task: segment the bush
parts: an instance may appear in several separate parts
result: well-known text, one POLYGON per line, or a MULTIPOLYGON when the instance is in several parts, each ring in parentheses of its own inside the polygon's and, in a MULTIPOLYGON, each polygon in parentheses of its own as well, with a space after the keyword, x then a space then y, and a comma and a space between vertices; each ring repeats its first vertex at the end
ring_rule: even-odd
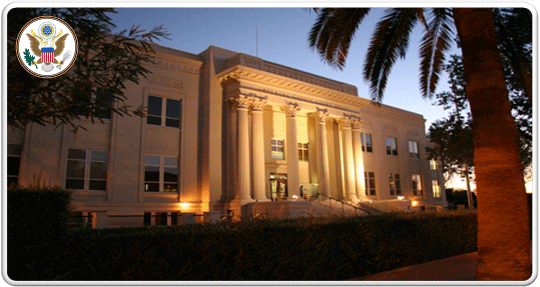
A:
POLYGON ((291 220, 261 220, 229 224, 201 225, 177 227, 131 228, 95 231, 91 230, 76 231, 72 236, 70 255, 72 270, 60 279, 69 280, 344 280, 451 256, 475 251, 477 226, 475 212, 425 212, 410 214, 391 214, 352 218, 314 218, 291 220))
POLYGON ((8 261, 8 276, 14 280, 40 280, 44 278, 51 279, 61 275, 68 267, 61 263, 68 249, 68 220, 70 212, 69 206, 71 197, 70 193, 55 187, 34 187, 28 188, 10 187, 8 191, 7 204, 8 239, 7 243, 8 251, 7 257, 8 261))

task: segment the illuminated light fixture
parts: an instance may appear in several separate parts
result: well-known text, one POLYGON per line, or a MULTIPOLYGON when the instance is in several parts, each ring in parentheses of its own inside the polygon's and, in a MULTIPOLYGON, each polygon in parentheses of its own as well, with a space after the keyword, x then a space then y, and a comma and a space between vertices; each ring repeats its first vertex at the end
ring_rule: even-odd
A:
POLYGON ((406 198, 403 196, 398 196, 397 199, 399 200, 403 200, 406 198))
POLYGON ((292 195, 293 199, 298 199, 298 196, 294 195, 293 196, 292 195))
POLYGON ((180 203, 180 206, 181 210, 184 210, 189 208, 190 207, 190 203, 185 202, 181 202, 183 203, 180 203))
POLYGON ((413 207, 418 206, 418 201, 411 201, 411 206, 413 207))

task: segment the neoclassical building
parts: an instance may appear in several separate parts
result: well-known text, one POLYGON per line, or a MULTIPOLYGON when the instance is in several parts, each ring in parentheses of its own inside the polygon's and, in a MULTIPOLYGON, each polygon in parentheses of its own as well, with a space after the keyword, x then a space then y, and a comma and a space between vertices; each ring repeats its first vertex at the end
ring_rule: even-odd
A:
POLYGON ((436 163, 427 160, 425 149, 429 142, 425 134, 424 120, 421 115, 381 104, 377 105, 359 95, 356 87, 251 56, 211 46, 199 55, 157 46, 155 63, 149 66, 152 73, 136 85, 131 83, 126 89, 127 103, 130 107, 147 106, 147 116, 143 118, 103 114, 103 123, 80 120, 86 129, 73 134, 68 126, 58 128, 31 124, 23 130, 8 129, 8 181, 26 185, 38 179, 73 191, 73 207, 76 212, 119 215, 168 214, 214 211, 246 215, 256 212, 279 216, 290 214, 293 208, 309 212, 311 202, 300 197, 332 198, 358 206, 366 205, 383 210, 387 209, 444 208, 447 204, 443 190, 444 180, 436 163))

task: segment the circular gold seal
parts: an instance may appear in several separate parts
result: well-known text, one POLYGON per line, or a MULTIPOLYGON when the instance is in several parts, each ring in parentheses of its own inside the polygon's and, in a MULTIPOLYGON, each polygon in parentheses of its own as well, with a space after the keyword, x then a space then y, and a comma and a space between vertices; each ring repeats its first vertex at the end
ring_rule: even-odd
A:
POLYGON ((31 20, 23 26, 18 35, 16 45, 16 51, 19 62, 29 73, 37 77, 44 78, 54 78, 60 76, 68 71, 75 62, 78 52, 78 41, 75 33, 71 26, 62 19, 52 16, 41 16, 31 20))

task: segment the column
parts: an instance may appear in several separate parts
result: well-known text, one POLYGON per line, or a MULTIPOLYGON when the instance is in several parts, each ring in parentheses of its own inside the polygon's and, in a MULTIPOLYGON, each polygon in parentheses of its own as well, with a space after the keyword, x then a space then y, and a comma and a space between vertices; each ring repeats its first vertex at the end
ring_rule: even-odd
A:
POLYGON ((328 113, 320 111, 316 111, 318 112, 314 113, 317 123, 317 161, 318 181, 319 193, 329 196, 330 194, 330 182, 329 169, 328 152, 326 132, 326 118, 328 117, 328 113))
POLYGON ((250 188, 250 164, 249 133, 248 116, 249 98, 240 94, 239 96, 235 98, 237 113, 237 147, 238 169, 238 189, 235 198, 242 200, 247 200, 251 199, 250 188))
POLYGON ((342 131, 343 143, 343 159, 345 184, 344 188, 345 194, 345 198, 350 201, 357 202, 356 189, 356 183, 354 161, 353 146, 352 142, 351 121, 350 117, 344 117, 339 119, 340 127, 342 131))
POLYGON ((281 110, 285 112, 286 116, 286 135, 287 167, 287 173, 288 195, 289 199, 296 195, 299 199, 299 167, 298 152, 297 133, 296 114, 300 109, 297 104, 290 104, 281 107, 281 110))
POLYGON ((265 186, 266 188, 265 171, 264 135, 263 114, 263 108, 266 103, 266 101, 259 99, 254 99, 252 102, 252 149, 253 153, 252 158, 253 183, 254 193, 254 200, 267 200, 265 186))
POLYGON ((362 147, 360 134, 360 130, 361 120, 359 119, 353 119, 351 123, 352 125, 353 151, 354 149, 354 161, 356 180, 356 194, 358 199, 366 199, 365 189, 364 167, 362 147))

